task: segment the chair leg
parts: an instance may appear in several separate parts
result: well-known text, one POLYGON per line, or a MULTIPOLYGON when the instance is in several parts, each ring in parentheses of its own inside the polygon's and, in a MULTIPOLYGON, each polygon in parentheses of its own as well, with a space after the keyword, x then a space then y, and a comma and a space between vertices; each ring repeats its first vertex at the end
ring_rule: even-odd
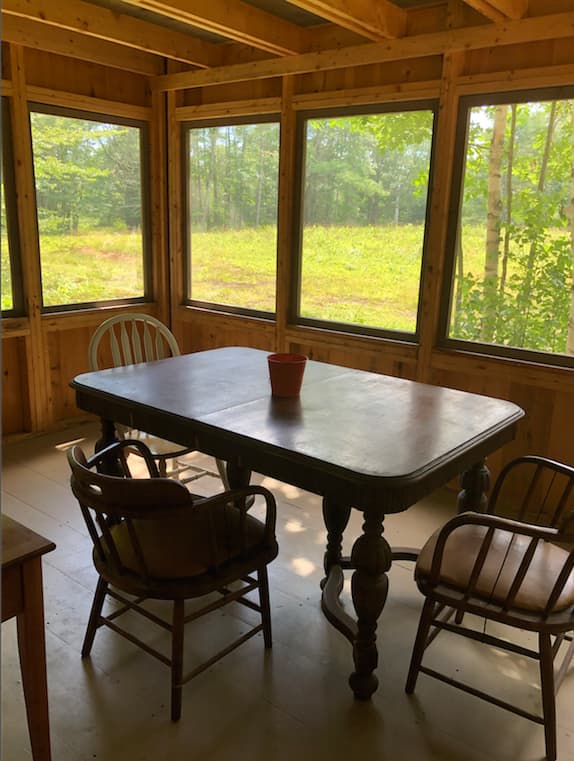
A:
POLYGON ((540 633, 539 638, 540 660, 540 668, 542 699, 542 707, 543 713, 547 761, 556 761, 557 750, 556 729, 555 693, 554 682, 554 668, 551 639, 549 634, 540 633))
POLYGON ((425 644, 432 621, 434 612, 434 603, 429 597, 425 601, 421 614, 408 673, 405 689, 407 694, 412 694, 414 691, 425 648, 425 644))
POLYGON ((93 600, 87 627, 82 647, 81 654, 82 659, 90 654, 94 639, 99 623, 104 602, 108 587, 108 583, 103 579, 99 577, 93 600))
POLYGON ((172 635, 171 681, 171 718, 174 722, 179 720, 181 715, 182 695, 183 657, 184 631, 184 604, 183 600, 175 600, 173 608, 172 635))
POLYGON ((267 567, 264 566, 258 570, 259 594, 263 629, 264 645, 266 649, 270 649, 272 645, 271 616, 270 607, 267 567))

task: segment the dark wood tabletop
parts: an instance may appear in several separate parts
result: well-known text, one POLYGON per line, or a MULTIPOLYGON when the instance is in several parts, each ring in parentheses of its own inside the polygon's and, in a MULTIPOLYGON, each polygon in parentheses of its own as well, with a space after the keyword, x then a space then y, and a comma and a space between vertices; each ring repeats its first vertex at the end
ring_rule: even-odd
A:
POLYGON ((79 375, 72 383, 80 408, 228 460, 239 458, 248 467, 325 496, 330 494, 362 508, 384 499, 387 513, 401 510, 513 438, 515 425, 524 414, 514 403, 412 381, 311 361, 307 362, 300 399, 276 399, 271 396, 265 351, 234 347, 196 353, 160 361, 79 375))

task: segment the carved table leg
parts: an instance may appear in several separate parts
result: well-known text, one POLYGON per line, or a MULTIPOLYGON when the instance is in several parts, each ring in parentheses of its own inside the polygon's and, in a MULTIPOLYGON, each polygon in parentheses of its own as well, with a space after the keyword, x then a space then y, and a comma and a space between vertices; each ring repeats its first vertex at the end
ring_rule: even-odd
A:
POLYGON ((384 512, 379 509, 371 509, 364 514, 363 533, 354 544, 351 557, 352 566, 356 569, 353 575, 351 587, 353 603, 357 614, 357 632, 353 647, 355 670, 348 680, 356 698, 364 700, 369 699, 378 686, 377 676, 373 673, 378 664, 378 654, 376 644, 377 621, 385 604, 388 588, 388 579, 385 572, 391 568, 392 556, 391 548, 382 535, 384 512))
MULTIPOLYGON (((233 461, 228 461, 226 465, 228 483, 231 489, 245 487, 249 485, 251 476, 251 470, 233 461)), ((249 496, 244 501, 246 505, 250 507, 253 503, 255 498, 254 496, 249 496)))
MULTIPOLYGON (((101 433, 100 437, 95 444, 95 453, 99 452, 112 444, 117 443, 118 439, 114 422, 110 420, 102 418, 100 421, 101 427, 101 433)), ((98 471, 105 475, 123 477, 125 473, 121 463, 117 458, 111 457, 106 457, 104 462, 98 466, 98 471)))
POLYGON ((486 494, 490 486, 490 473, 484 461, 480 461, 464 472, 461 477, 461 490, 458 495, 457 502, 458 512, 473 511, 485 513, 487 504, 487 498, 486 494))
POLYGON ((249 485, 251 476, 251 470, 231 460, 227 462, 227 475, 229 484, 232 489, 245 487, 249 485))
MULTIPOLYGON (((326 551, 324 557, 324 567, 326 578, 332 565, 342 565, 342 537, 349 520, 351 509, 350 505, 343 505, 325 497, 323 500, 323 516, 327 532, 327 542, 326 551)), ((324 579, 321 586, 323 586, 326 579, 324 579)))
POLYGON ((356 622, 345 610, 340 600, 340 595, 343 589, 344 583, 343 569, 351 568, 350 558, 342 556, 342 537, 350 516, 351 507, 336 502, 328 498, 323 499, 323 516, 327 531, 327 545, 324 557, 324 565, 325 575, 320 584, 322 591, 321 607, 326 617, 350 642, 354 643, 357 632, 356 622))

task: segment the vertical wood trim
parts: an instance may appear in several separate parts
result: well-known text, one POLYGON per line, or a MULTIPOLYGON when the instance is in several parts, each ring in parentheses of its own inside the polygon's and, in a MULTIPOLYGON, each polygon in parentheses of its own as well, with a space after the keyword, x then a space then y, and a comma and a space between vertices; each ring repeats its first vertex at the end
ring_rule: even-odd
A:
MULTIPOLYGON (((439 110, 436 127, 437 137, 435 149, 427 247, 427 262, 422 295, 422 304, 420 330, 420 343, 417 361, 417 381, 430 382, 432 374, 432 353, 438 338, 441 299, 442 289, 449 287, 443 283, 445 252, 447 235, 454 153, 453 149, 456 133, 458 105, 458 94, 455 83, 464 63, 464 53, 454 52, 443 56, 439 110)), ((464 25, 465 7, 463 0, 448 0, 447 25, 450 30, 464 25)))
POLYGON ((286 351, 286 332, 289 318, 290 300, 290 290, 294 274, 293 267, 293 236, 297 234, 293 228, 294 218, 294 189, 296 142, 296 114, 292 102, 294 90, 294 76, 284 76, 282 82, 282 96, 278 199, 277 260, 276 291, 276 351, 286 351))
POLYGON ((13 140, 18 218, 24 299, 24 307, 29 319, 30 334, 26 337, 27 391, 29 396, 30 424, 32 431, 42 431, 53 421, 52 394, 47 343, 42 331, 41 314, 42 301, 39 238, 37 224, 31 135, 27 99, 26 80, 23 47, 11 44, 9 52, 13 87, 11 115, 13 140))
POLYGON ((435 149, 427 246, 427 256, 422 295, 422 304, 420 326, 420 342, 417 363, 417 381, 430 382, 432 370, 432 352, 437 343, 442 289, 448 287, 443 281, 446 240, 447 234, 453 164, 453 147, 455 139, 457 121, 458 101, 455 84, 463 59, 460 53, 444 55, 435 149))
POLYGON ((167 207, 168 197, 166 123, 165 98, 154 92, 151 99, 152 113, 150 128, 150 204, 152 287, 152 296, 158 305, 158 316, 165 324, 169 324, 170 316, 170 299, 167 207))
POLYGON ((181 126, 176 118, 177 93, 167 93, 167 129, 168 185, 169 196, 168 205, 169 221, 168 225, 169 233, 168 253, 169 271, 169 291, 172 328, 176 327, 176 309, 182 304, 185 291, 183 257, 183 244, 182 235, 183 215, 185 211, 182 206, 182 178, 183 150, 181 136, 181 126))

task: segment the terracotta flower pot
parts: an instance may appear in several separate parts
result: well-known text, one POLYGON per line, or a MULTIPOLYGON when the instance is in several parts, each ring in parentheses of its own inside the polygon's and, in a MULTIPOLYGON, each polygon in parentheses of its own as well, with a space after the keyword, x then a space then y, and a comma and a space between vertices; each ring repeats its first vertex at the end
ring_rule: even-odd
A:
POLYGON ((276 397, 298 397, 300 393, 307 358, 303 355, 287 353, 276 353, 268 356, 269 373, 272 391, 272 395, 276 397))

